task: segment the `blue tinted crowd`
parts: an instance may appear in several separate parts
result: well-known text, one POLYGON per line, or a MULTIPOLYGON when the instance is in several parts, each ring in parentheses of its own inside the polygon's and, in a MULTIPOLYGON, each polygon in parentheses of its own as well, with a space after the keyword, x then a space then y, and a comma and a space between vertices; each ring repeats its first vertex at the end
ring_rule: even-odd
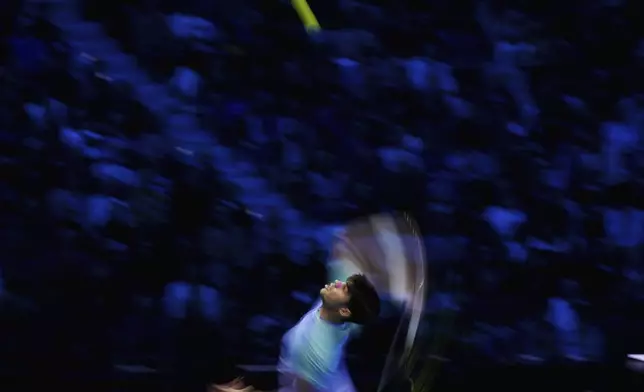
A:
POLYGON ((581 2, 520 1, 510 10, 495 1, 309 1, 324 29, 308 36, 288 2, 219 2, 155 0, 19 1, 3 2, 0 126, 3 170, 1 232, 5 255, 0 267, 4 333, 20 336, 0 354, 15 359, 9 373, 36 366, 53 374, 106 374, 112 363, 144 364, 152 371, 176 373, 183 385, 204 380, 224 350, 229 361, 273 363, 281 333, 305 311, 324 280, 325 251, 332 228, 355 217, 383 210, 408 210, 418 219, 424 233, 432 285, 424 333, 429 340, 450 342, 427 348, 435 358, 540 363, 555 360, 582 362, 607 360, 644 347, 644 182, 644 90, 639 76, 644 69, 644 34, 638 21, 642 4, 626 0, 581 2), (65 354, 75 365, 52 371, 51 359, 65 354), (26 326, 28 318, 47 323, 47 333, 26 326), (29 361, 36 347, 44 353, 40 365, 29 361))

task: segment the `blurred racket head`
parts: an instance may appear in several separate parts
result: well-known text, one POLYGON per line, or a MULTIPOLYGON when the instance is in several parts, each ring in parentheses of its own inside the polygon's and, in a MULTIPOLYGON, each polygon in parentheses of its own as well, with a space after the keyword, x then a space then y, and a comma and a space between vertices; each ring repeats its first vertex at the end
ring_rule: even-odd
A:
POLYGON ((415 342, 427 295, 427 267, 423 240, 416 221, 407 213, 384 213, 368 216, 351 222, 336 234, 332 250, 334 259, 352 263, 359 270, 365 273, 372 281, 383 298, 387 298, 402 307, 403 313, 395 336, 388 353, 381 379, 381 389, 397 377, 407 363, 415 342))

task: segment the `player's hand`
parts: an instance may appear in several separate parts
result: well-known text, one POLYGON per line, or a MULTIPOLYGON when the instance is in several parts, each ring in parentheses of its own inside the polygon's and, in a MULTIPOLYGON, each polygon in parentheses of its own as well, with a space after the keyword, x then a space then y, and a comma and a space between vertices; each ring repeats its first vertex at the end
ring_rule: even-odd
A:
POLYGON ((242 378, 239 377, 227 383, 221 384, 213 384, 208 388, 208 392, 250 392, 255 391, 255 388, 251 386, 246 386, 242 378))

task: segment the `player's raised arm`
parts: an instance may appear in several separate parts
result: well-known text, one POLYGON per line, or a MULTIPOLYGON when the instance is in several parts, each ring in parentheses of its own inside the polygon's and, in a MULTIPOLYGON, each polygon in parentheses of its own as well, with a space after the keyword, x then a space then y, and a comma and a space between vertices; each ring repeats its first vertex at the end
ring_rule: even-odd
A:
POLYGON ((357 273, 363 274, 377 287, 379 292, 382 296, 390 298, 399 303, 408 303, 418 289, 420 273, 424 275, 424 249, 415 222, 403 214, 378 214, 352 222, 339 231, 334 238, 329 262, 327 267, 330 280, 342 280, 351 275, 357 273))

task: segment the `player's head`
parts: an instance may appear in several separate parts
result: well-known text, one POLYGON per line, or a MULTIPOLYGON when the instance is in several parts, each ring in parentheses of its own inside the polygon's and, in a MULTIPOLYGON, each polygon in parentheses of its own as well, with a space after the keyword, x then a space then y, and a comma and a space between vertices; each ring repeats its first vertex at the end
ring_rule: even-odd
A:
POLYGON ((339 281, 331 282, 321 289, 320 293, 325 309, 334 314, 342 321, 363 325, 377 318, 380 311, 380 299, 373 285, 368 281, 364 275, 356 274, 348 278, 345 282, 339 281))

